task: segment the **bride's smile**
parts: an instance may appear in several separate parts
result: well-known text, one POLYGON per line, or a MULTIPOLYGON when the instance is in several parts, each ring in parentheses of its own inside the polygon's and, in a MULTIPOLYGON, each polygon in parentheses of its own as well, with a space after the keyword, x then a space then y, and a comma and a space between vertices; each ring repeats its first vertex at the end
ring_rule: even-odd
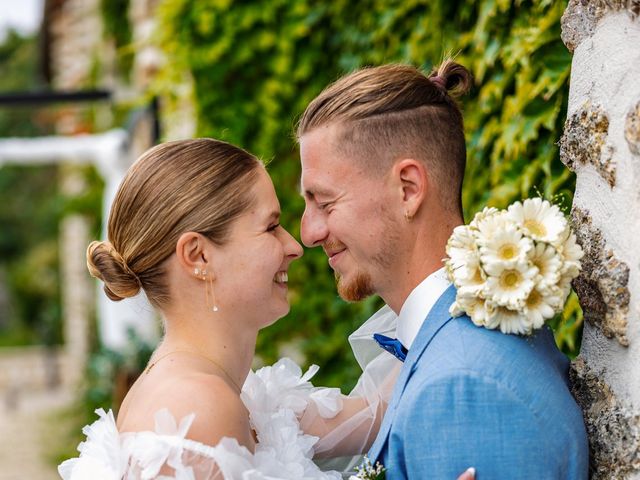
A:
POLYGON ((287 296, 288 270, 291 262, 302 255, 302 247, 280 224, 280 206, 272 182, 264 169, 260 167, 251 194, 255 205, 236 220, 230 230, 228 240, 223 246, 210 245, 212 269, 216 277, 214 284, 221 312, 228 310, 235 312, 243 322, 258 322, 259 327, 270 324, 288 313, 289 305, 287 296))

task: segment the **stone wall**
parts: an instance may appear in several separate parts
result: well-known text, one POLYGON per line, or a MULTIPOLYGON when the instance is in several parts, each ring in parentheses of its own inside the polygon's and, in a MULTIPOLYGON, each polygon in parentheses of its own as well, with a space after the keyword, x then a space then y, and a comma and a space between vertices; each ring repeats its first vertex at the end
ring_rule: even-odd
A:
MULTIPOLYGON (((99 0, 67 0, 47 3, 47 26, 49 42, 48 46, 52 89, 70 91, 93 88, 99 60, 113 56, 102 40, 102 26, 99 15, 99 0)), ((64 379, 67 384, 74 385, 80 381, 84 373, 89 351, 89 325, 94 302, 92 283, 87 273, 84 251, 89 241, 89 223, 82 215, 72 214, 65 217, 60 224, 60 270, 63 318, 64 322, 65 357, 64 379)), ((94 127, 87 123, 86 106, 71 104, 60 110, 56 124, 56 132, 62 135, 71 135, 79 133, 90 133, 94 127)), ((63 163, 59 171, 61 191, 71 197, 81 194, 85 187, 83 177, 76 166, 63 163)), ((103 113, 106 106, 99 106, 103 113)))
POLYGON ((568 114, 563 137, 560 142, 562 161, 578 175, 572 215, 578 238, 586 253, 582 272, 574 284, 585 314, 585 324, 580 357, 573 363, 572 374, 574 393, 584 412, 590 441, 592 477, 596 479, 640 479, 640 17, 640 0, 571 0, 563 17, 562 38, 573 56, 568 114))

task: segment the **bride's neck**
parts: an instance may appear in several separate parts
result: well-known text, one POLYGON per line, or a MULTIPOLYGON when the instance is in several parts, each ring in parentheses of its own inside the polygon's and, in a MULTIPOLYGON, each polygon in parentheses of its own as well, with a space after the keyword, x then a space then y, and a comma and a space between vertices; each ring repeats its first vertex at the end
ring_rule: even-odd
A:
POLYGON ((172 351, 189 351, 206 358, 223 369, 225 374, 230 376, 233 383, 237 386, 242 386, 251 367, 255 351, 257 335, 257 330, 239 319, 234 319, 222 312, 199 314, 189 313, 165 312, 165 335, 155 354, 157 358, 172 351))

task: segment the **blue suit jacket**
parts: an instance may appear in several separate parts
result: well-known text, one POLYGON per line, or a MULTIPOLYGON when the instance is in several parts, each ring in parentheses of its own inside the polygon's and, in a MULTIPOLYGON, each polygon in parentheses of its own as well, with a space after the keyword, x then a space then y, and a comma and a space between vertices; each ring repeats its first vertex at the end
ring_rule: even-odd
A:
POLYGON ((410 350, 401 371, 379 433, 369 453, 371 459, 380 461, 387 467, 387 480, 410 479, 453 480, 470 466, 476 467, 478 480, 501 479, 588 479, 588 445, 582 414, 568 390, 568 359, 556 348, 552 333, 546 328, 530 337, 508 335, 475 326, 467 316, 452 318, 448 310, 455 297, 455 289, 452 285, 440 298, 430 312, 410 350))

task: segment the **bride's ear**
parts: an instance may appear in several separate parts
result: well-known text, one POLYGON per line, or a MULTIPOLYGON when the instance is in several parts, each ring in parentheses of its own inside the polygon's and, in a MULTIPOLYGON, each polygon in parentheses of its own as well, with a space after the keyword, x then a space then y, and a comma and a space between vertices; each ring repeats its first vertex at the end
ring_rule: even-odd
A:
POLYGON ((211 270, 210 253, 208 250, 208 245, 205 237, 200 234, 193 232, 186 232, 179 237, 176 246, 176 253, 179 264, 186 270, 189 275, 199 275, 194 272, 198 271, 201 272, 211 270))

